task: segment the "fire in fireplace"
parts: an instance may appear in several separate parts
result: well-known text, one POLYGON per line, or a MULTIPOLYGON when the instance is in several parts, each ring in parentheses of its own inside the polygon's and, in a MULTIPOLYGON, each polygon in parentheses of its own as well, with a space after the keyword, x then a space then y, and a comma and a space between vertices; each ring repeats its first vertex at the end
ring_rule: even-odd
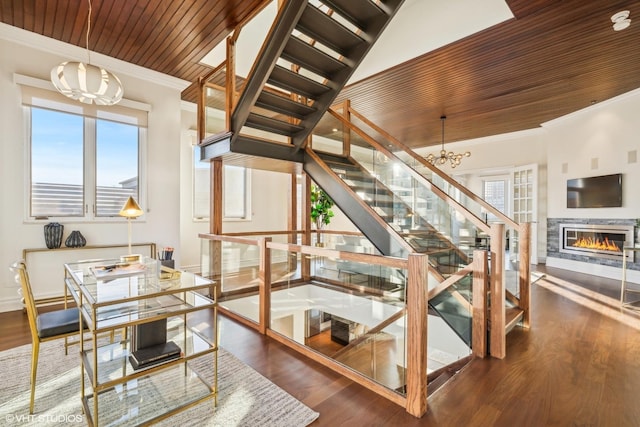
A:
POLYGON ((571 246, 579 248, 584 248, 598 250, 603 250, 617 252, 621 252, 622 250, 616 243, 615 241, 610 241, 608 237, 605 237, 602 241, 598 238, 590 237, 581 237, 571 246))
MULTIPOLYGON (((559 230, 560 232, 560 252, 578 254, 592 257, 614 259, 622 260, 623 254, 622 248, 625 246, 625 241, 629 244, 633 244, 633 226, 611 225, 571 224, 560 224, 559 230)), ((627 261, 633 262, 633 252, 629 252, 627 256, 627 261)))

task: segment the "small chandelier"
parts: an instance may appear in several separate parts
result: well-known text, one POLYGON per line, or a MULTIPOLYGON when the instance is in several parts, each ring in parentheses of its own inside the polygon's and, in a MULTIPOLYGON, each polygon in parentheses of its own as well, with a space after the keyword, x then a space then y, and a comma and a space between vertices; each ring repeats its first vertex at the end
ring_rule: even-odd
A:
POLYGON ((88 104, 94 103, 98 105, 113 105, 119 102, 123 96, 123 88, 119 79, 113 74, 103 68, 95 66, 90 64, 89 36, 91 25, 91 0, 88 0, 89 6, 87 22, 86 47, 88 60, 86 64, 82 62, 67 61, 60 64, 53 68, 51 72, 51 80, 56 89, 64 95, 75 100, 88 104))
POLYGON ((462 157, 470 157, 471 153, 468 151, 463 154, 455 154, 451 151, 447 153, 444 147, 444 125, 446 118, 445 114, 440 117, 442 125, 442 148, 439 157, 434 156, 433 154, 429 154, 426 159, 430 164, 435 165, 444 165, 448 160, 451 164, 451 167, 454 168, 461 164, 462 157))

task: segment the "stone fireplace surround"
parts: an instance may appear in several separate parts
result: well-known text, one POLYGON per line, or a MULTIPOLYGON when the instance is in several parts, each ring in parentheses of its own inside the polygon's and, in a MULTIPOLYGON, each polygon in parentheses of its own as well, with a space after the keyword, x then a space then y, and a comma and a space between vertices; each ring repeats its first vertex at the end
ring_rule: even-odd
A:
MULTIPOLYGON (((615 226, 635 226, 637 220, 633 219, 608 219, 586 218, 547 218, 547 249, 546 266, 561 268, 614 279, 621 279, 622 256, 618 259, 592 257, 584 254, 561 252, 560 229, 561 224, 577 224, 592 225, 615 226)), ((636 283, 640 283, 640 256, 637 256, 634 262, 627 261, 628 279, 636 283)))

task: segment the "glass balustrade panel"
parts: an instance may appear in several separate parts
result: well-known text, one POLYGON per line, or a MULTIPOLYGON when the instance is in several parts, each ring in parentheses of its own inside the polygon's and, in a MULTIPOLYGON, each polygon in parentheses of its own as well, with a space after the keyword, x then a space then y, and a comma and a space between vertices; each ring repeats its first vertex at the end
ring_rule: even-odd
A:
POLYGON ((350 138, 351 142, 351 159, 338 160, 322 155, 329 167, 366 203, 418 252, 429 254, 441 275, 445 277, 465 266, 470 262, 473 249, 476 249, 476 237, 481 234, 480 230, 453 207, 433 192, 429 183, 400 162, 393 160, 382 151, 375 148, 358 135, 351 134, 350 138))
POLYGON ((217 281, 220 285, 220 291, 222 295, 219 301, 219 305, 253 321, 258 322, 257 305, 238 300, 244 294, 257 292, 260 281, 260 247, 256 244, 220 241, 201 239, 201 267, 203 276, 217 281))
POLYGON ((402 389, 406 381, 404 375, 406 318, 404 311, 405 290, 407 271, 403 269, 393 269, 372 263, 346 261, 333 256, 335 254, 319 255, 297 254, 293 252, 272 251, 272 259, 279 258, 295 257, 302 263, 308 263, 308 267, 300 266, 301 271, 309 271, 309 280, 294 280, 282 281, 272 286, 270 300, 271 329, 276 332, 327 357, 331 358, 393 390, 402 389), (350 271, 341 271, 346 267, 350 271))
MULTIPOLYGON (((204 120, 205 118, 205 138, 214 135, 224 132, 226 130, 225 107, 225 100, 226 94, 223 86, 219 87, 210 83, 205 85, 204 89, 205 93, 204 120)), ((218 74, 222 74, 224 78, 225 70, 224 68, 211 78, 215 81, 219 80, 218 74)))

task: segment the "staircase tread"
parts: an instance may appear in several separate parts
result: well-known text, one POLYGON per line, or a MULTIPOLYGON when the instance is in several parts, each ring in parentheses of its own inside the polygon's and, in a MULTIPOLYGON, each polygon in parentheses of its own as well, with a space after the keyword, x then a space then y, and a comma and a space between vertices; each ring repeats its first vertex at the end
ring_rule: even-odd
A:
POLYGON ((277 64, 273 69, 267 81, 268 83, 283 89, 288 90, 296 94, 304 96, 308 98, 315 99, 321 95, 331 90, 330 87, 289 70, 277 64))
POLYGON ((286 122, 254 113, 250 113, 245 124, 246 126, 266 131, 289 136, 304 129, 302 126, 286 122))
POLYGON ((323 0, 323 3, 335 11, 354 25, 363 30, 366 31, 367 27, 367 22, 372 19, 380 17, 385 15, 385 12, 370 0, 323 0))
POLYGON ((271 92, 263 90, 256 101, 256 106, 282 114, 285 114, 300 119, 304 118, 307 115, 316 111, 316 108, 307 105, 282 96, 276 95, 271 92))
POLYGON ((329 55, 306 42, 294 36, 292 36, 287 43, 281 55, 281 57, 293 63, 301 66, 323 77, 330 79, 337 72, 346 68, 347 64, 329 55))
POLYGON ((313 39, 320 42, 340 55, 345 57, 350 58, 350 53, 353 48, 366 42, 362 38, 314 6, 309 4, 305 9, 296 27, 299 31, 313 39))
POLYGON ((507 307, 505 310, 505 333, 510 332, 522 319, 524 315, 524 310, 518 307, 507 307))

